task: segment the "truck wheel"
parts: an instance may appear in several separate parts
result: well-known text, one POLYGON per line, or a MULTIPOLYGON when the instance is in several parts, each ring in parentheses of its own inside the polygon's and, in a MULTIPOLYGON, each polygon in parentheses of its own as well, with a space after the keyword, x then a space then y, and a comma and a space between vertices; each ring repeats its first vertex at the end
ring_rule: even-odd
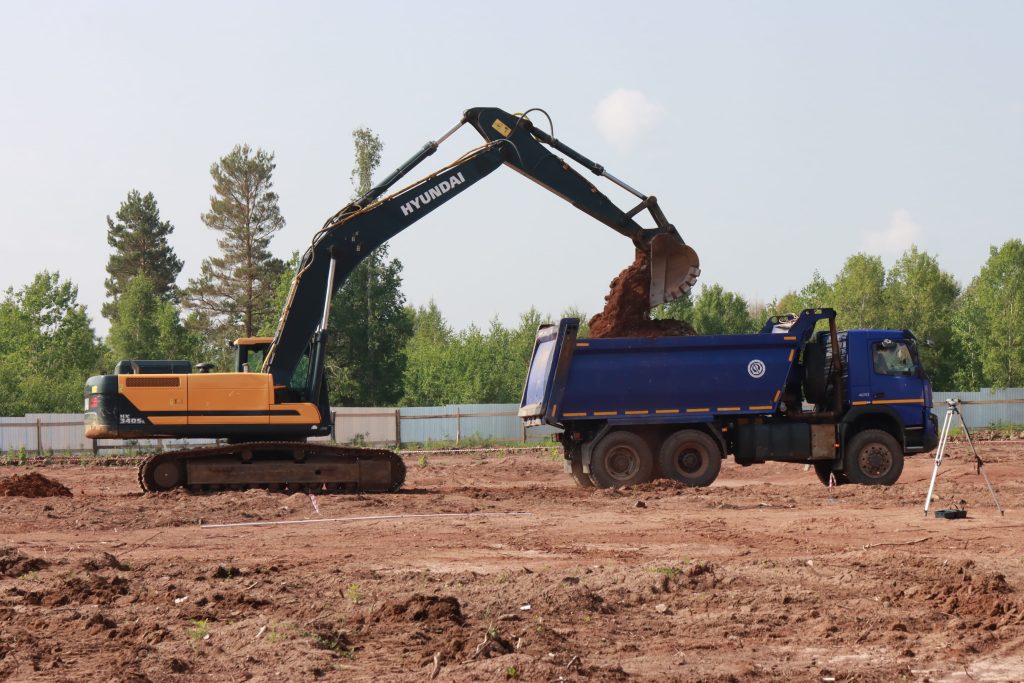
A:
POLYGON ((626 486, 647 482, 652 479, 654 465, 652 453, 643 438, 632 432, 621 430, 611 432, 602 438, 593 451, 590 466, 590 477, 598 488, 626 486))
POLYGON ((579 443, 572 444, 564 443, 563 446, 565 459, 569 462, 569 470, 573 479, 579 487, 586 488, 594 488, 594 483, 589 474, 584 471, 582 461, 581 447, 579 443))
POLYGON ((833 463, 830 461, 820 461, 813 464, 816 476, 823 485, 828 486, 830 474, 835 474, 835 485, 849 484, 849 480, 846 476, 845 472, 832 470, 833 463))
POLYGON ((578 487, 585 488, 593 488, 595 485, 593 479, 584 471, 581 458, 577 456, 570 460, 571 475, 578 487))
POLYGON ((855 435, 847 445, 844 461, 844 470, 850 482, 868 485, 892 485, 898 480, 903 468, 904 455, 898 441, 889 433, 881 430, 869 429, 855 435))
POLYGON ((685 429, 672 434, 663 444, 660 450, 658 463, 662 472, 665 476, 688 486, 701 487, 710 485, 718 476, 721 466, 721 449, 712 437, 702 431, 694 429, 685 429))

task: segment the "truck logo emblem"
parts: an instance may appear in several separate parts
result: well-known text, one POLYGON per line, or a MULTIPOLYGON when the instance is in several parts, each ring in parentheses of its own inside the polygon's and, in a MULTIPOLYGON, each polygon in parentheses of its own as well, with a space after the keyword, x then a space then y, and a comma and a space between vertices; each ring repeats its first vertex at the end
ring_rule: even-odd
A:
POLYGON ((764 362, 758 359, 754 359, 749 362, 747 368, 748 374, 753 378, 760 378, 765 374, 766 368, 764 362))

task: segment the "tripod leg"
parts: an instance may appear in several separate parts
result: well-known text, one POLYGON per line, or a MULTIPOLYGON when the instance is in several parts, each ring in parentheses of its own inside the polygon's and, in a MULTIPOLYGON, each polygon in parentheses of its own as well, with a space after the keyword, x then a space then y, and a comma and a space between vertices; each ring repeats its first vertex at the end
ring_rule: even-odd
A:
POLYGON ((962 414, 959 414, 960 421, 975 460, 977 472, 981 474, 986 484, 995 505, 1001 516, 1004 516, 1004 512, 1001 507, 997 498, 996 494, 984 469, 984 462, 977 452, 962 414))
POLYGON ((933 471, 924 507, 924 514, 927 515, 934 490, 936 482, 937 476, 948 440, 953 414, 956 408, 950 407, 946 414, 940 434, 939 443, 935 458, 933 471))

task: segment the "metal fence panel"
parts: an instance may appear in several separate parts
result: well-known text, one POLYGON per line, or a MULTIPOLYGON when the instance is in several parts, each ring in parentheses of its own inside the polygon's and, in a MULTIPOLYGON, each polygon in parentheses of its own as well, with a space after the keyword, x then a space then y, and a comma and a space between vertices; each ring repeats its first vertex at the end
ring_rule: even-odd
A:
POLYGON ((339 443, 364 442, 368 444, 379 445, 396 443, 396 434, 398 409, 383 407, 340 407, 332 409, 334 420, 334 439, 339 443))
MULTIPOLYGON (((403 444, 461 440, 472 437, 476 437, 511 441, 524 439, 522 423, 518 416, 518 403, 503 404, 463 404, 428 407, 401 407, 401 440, 403 444)), ((525 440, 542 440, 559 430, 548 427, 530 428, 526 429, 525 440)))
MULTIPOLYGON (((961 405, 961 411, 968 428, 980 428, 1001 425, 1024 425, 1024 402, 1015 404, 1001 404, 961 405)), ((1024 388, 991 389, 984 388, 977 392, 934 392, 933 403, 933 411, 941 422, 946 412, 946 400, 950 398, 958 398, 962 401, 1024 400, 1024 388)))

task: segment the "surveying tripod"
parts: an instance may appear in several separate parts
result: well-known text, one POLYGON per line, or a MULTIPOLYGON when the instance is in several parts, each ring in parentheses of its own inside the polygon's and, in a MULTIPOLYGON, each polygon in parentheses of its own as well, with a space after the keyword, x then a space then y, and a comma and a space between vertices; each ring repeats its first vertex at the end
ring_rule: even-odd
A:
POLYGON ((994 502, 996 508, 1002 516, 1004 514, 991 484, 984 469, 984 463, 978 454, 960 408, 961 402, 959 398, 952 398, 945 400, 948 406, 942 427, 932 475, 926 500, 924 504, 924 513, 927 515, 934 490, 938 473, 947 445, 954 416, 958 418, 962 429, 974 457, 977 472, 983 477, 994 502))

